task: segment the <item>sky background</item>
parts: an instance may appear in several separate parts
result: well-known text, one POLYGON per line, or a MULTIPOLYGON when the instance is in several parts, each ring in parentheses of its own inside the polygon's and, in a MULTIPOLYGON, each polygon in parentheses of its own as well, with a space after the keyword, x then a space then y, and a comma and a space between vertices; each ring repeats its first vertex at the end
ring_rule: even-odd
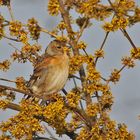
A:
MULTIPOLYGON (((111 118, 115 120, 119 123, 125 123, 128 127, 129 130, 133 131, 136 135, 136 140, 140 140, 140 132, 139 134, 140 126, 140 121, 138 120, 138 116, 140 113, 140 62, 137 60, 136 65, 133 69, 126 69, 122 72, 120 82, 115 85, 111 83, 111 87, 114 98, 114 103, 112 107, 111 118)), ((46 28, 50 30, 57 25, 60 19, 57 17, 52 17, 48 15, 47 8, 47 0, 12 0, 12 4, 14 15, 16 19, 26 23, 29 18, 35 17, 38 21, 41 26, 46 28)), ((122 56, 128 55, 130 50, 131 46, 127 40, 120 31, 108 34, 110 35, 105 45, 105 59, 100 59, 96 69, 100 70, 104 77, 108 77, 111 72, 114 68, 121 68, 121 60, 122 56)), ((87 52, 93 54, 96 49, 100 47, 105 35, 105 33, 101 27, 102 23, 94 21, 92 27, 86 30, 82 38, 88 45, 87 52)), ((18 76, 24 76, 27 81, 33 69, 31 64, 27 63, 23 65, 23 64, 14 63, 9 71, 5 73, 0 71, 0 78, 14 79, 18 76)), ((4 39, 0 41, 0 62, 10 56, 14 49, 7 44, 11 41, 4 39)), ((128 29, 127 30, 136 46, 140 47, 140 25, 139 23, 134 26, 128 29)), ((6 112, 0 111, 0 121, 7 120, 11 116, 17 113, 16 111, 12 111, 8 109, 6 112)), ((51 39, 47 34, 42 33, 39 42, 43 47, 43 51, 51 39)), ((4 17, 10 18, 8 11, 6 7, 0 7, 0 11, 4 17)), ((1 82, 0 80, 0 84, 3 84, 13 86, 15 86, 6 82, 1 82)), ((12 44, 18 46, 18 43, 12 42, 12 44)), ((69 81, 66 86, 68 87, 71 86, 69 81)), ((140 5, 140 0, 135 1, 140 5)), ((21 94, 16 97, 21 98, 21 94)), ((69 140, 67 137, 63 138, 69 140)))

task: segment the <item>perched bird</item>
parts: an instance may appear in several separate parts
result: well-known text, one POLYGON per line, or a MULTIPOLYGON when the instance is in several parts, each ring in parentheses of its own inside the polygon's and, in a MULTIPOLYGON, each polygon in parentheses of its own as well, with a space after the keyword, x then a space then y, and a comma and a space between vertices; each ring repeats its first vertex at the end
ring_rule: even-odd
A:
POLYGON ((44 54, 39 58, 35 66, 33 74, 30 79, 28 85, 33 94, 38 95, 42 98, 45 99, 46 99, 47 96, 60 91, 64 86, 68 78, 69 70, 69 56, 68 56, 66 51, 64 48, 64 43, 61 42, 57 40, 55 40, 51 42, 50 43, 46 49, 44 54))

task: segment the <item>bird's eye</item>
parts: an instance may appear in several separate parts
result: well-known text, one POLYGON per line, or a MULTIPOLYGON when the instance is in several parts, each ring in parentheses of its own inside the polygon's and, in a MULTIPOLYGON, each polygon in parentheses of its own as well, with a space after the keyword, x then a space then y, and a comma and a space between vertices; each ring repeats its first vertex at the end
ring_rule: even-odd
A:
POLYGON ((61 49, 61 46, 57 46, 58 49, 61 49))

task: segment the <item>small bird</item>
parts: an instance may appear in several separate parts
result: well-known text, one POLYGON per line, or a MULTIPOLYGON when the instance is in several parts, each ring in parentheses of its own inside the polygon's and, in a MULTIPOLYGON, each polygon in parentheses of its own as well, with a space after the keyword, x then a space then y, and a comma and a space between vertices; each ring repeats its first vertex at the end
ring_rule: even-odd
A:
POLYGON ((64 86, 68 78, 69 72, 69 56, 68 56, 66 51, 64 48, 65 44, 57 40, 55 40, 51 42, 50 43, 46 49, 44 54, 39 58, 35 66, 33 74, 30 79, 28 85, 33 94, 40 96, 41 98, 46 99, 48 95, 59 92, 64 86))

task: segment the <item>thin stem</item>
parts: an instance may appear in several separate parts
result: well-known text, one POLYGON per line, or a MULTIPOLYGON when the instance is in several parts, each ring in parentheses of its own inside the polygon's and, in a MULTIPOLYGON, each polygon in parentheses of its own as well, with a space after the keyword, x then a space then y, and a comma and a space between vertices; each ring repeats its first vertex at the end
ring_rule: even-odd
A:
POLYGON ((21 111, 21 107, 19 105, 12 103, 8 103, 6 107, 7 108, 17 111, 21 111))
MULTIPOLYGON (((128 40, 136 52, 137 52, 137 48, 130 37, 126 30, 127 29, 121 29, 123 28, 120 29, 121 31, 128 40)), ((111 1, 112 0, 108 0, 108 1, 112 7, 116 15, 117 17, 118 15, 118 14, 111 1)), ((119 6, 119 5, 118 4, 118 6, 119 6)))
POLYGON ((15 39, 2 34, 0 34, 1 35, 5 38, 13 41, 20 42, 18 39, 15 39))
POLYGON ((79 32, 76 39, 76 42, 78 42, 83 33, 85 28, 86 28, 87 24, 87 22, 90 20, 87 18, 84 23, 79 32))
MULTIPOLYGON (((102 50, 108 37, 109 33, 110 32, 107 32, 103 41, 101 45, 100 50, 102 50)), ((99 58, 98 56, 95 60, 95 65, 96 65, 99 58)))
POLYGON ((14 17, 13 12, 10 4, 8 7, 8 9, 12 20, 14 21, 14 17))
POLYGON ((137 48, 133 42, 129 35, 125 29, 120 29, 121 31, 128 40, 136 52, 137 52, 137 48))
POLYGON ((15 83, 15 81, 7 79, 1 78, 0 79, 0 80, 4 81, 11 82, 15 83))
POLYGON ((88 54, 85 49, 82 50, 85 52, 86 56, 88 56, 88 54))
POLYGON ((57 38, 57 35, 49 31, 48 30, 41 27, 40 28, 41 31, 50 35, 55 38, 57 38))

